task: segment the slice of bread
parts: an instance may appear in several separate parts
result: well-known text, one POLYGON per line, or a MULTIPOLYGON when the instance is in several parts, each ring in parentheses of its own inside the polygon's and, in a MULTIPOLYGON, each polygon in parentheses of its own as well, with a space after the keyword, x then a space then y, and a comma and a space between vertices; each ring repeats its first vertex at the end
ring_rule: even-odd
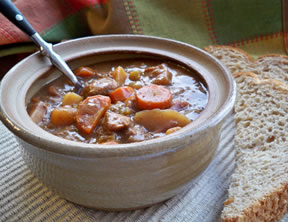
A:
POLYGON ((236 132, 235 136, 236 168, 232 176, 232 181, 228 192, 229 198, 225 201, 223 211, 221 217, 223 222, 238 221, 276 221, 288 212, 288 117, 288 57, 280 55, 267 55, 254 59, 246 52, 240 49, 228 46, 207 46, 205 50, 220 60, 231 72, 234 76, 237 83, 237 99, 235 107, 235 114, 236 132))
POLYGON ((222 221, 226 222, 239 221, 276 221, 282 217, 288 210, 288 104, 288 86, 277 80, 260 80, 256 74, 250 72, 234 73, 234 75, 237 85, 237 99, 235 107, 235 117, 236 131, 235 138, 236 166, 235 171, 232 176, 232 181, 228 192, 229 198, 225 201, 222 215, 222 221))
POLYGON ((209 46, 203 49, 210 53, 217 58, 230 70, 232 74, 239 72, 248 71, 252 72, 256 74, 261 78, 275 79, 282 81, 288 85, 288 56, 278 55, 275 54, 267 55, 254 59, 246 52, 238 48, 227 46, 209 46))
POLYGON ((288 56, 276 55, 264 55, 266 56, 259 57, 255 60, 250 68, 251 69, 246 71, 251 71, 258 75, 260 78, 269 79, 274 79, 279 80, 285 83, 286 84, 288 84, 288 56))
POLYGON ((232 74, 235 73, 244 71, 248 71, 248 70, 254 61, 252 57, 246 52, 243 50, 229 46, 215 45, 211 45, 206 47, 203 49, 218 59, 229 69, 232 74))

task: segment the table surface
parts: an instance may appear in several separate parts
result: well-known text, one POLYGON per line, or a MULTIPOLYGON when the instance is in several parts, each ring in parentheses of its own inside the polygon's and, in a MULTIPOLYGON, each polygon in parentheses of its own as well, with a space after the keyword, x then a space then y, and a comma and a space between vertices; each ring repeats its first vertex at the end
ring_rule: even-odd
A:
MULTIPOLYGON (((125 221, 129 222, 160 221, 202 222, 219 221, 223 203, 227 196, 227 190, 235 164, 234 159, 235 155, 233 147, 234 127, 233 115, 230 115, 226 120, 222 128, 221 141, 217 151, 213 160, 205 171, 198 177, 193 182, 188 190, 164 202, 148 208, 133 211, 115 212, 105 212, 87 208, 74 204, 63 199, 51 191, 34 176, 25 164, 21 156, 21 150, 12 133, 0 122, 0 221, 87 221, 125 221)), ((288 214, 282 221, 288 221, 288 214)))

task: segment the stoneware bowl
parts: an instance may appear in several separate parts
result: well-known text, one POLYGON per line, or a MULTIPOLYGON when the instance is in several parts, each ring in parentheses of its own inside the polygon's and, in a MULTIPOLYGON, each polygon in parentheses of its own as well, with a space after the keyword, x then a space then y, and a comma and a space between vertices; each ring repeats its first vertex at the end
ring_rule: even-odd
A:
POLYGON ((228 70, 219 63, 216 59, 200 49, 190 45, 167 39, 146 36, 128 35, 110 35, 84 38, 65 42, 55 46, 55 51, 61 55, 68 63, 72 69, 81 65, 90 65, 99 62, 122 58, 147 57, 155 57, 169 59, 197 72, 201 75, 208 88, 209 98, 208 105, 197 119, 182 129, 173 134, 159 138, 141 142, 117 145, 94 145, 66 140, 52 135, 38 127, 29 117, 26 111, 26 104, 34 93, 42 86, 61 74, 52 66, 49 61, 38 53, 33 54, 16 65, 6 74, 1 83, 0 93, 1 113, 1 119, 8 129, 14 133, 21 147, 24 160, 34 174, 47 186, 62 197, 75 203, 94 208, 108 210, 125 210, 145 207, 165 200, 187 189, 192 180, 208 166, 214 155, 219 143, 221 125, 233 107, 235 99, 235 84, 228 70))

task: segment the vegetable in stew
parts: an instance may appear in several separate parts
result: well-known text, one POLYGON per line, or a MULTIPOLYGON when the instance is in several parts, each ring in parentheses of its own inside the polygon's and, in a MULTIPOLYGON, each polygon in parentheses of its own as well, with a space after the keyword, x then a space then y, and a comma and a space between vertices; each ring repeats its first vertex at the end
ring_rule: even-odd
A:
POLYGON ((45 130, 55 135, 66 139, 93 144, 116 144, 136 142, 155 138, 176 132, 197 118, 207 105, 208 101, 208 92, 204 83, 196 73, 170 61, 143 58, 139 59, 118 60, 100 63, 87 67, 80 67, 74 70, 84 87, 80 95, 74 93, 74 87, 66 78, 62 76, 41 88, 31 99, 27 106, 27 110, 33 121, 45 130))

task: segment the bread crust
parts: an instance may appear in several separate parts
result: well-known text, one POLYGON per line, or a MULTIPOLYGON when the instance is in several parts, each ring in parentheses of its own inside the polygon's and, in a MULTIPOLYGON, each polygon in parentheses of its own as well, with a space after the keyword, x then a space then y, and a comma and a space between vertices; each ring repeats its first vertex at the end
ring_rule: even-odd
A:
POLYGON ((261 221, 266 222, 278 221, 280 219, 284 216, 284 214, 288 212, 288 203, 287 205, 288 197, 288 183, 287 183, 285 184, 284 184, 279 188, 267 195, 262 199, 257 201, 250 207, 244 210, 242 214, 236 217, 225 217, 221 218, 221 222, 257 222, 261 221))
POLYGON ((257 61, 259 61, 263 59, 271 57, 274 58, 281 58, 287 60, 288 63, 288 56, 284 55, 276 54, 270 53, 272 54, 268 54, 261 56, 260 56, 255 59, 247 52, 239 48, 233 47, 234 46, 222 45, 210 45, 203 48, 204 50, 210 53, 214 53, 212 52, 216 50, 214 49, 220 49, 230 51, 228 50, 233 51, 238 53, 241 54, 246 57, 246 59, 250 61, 252 63, 257 63, 257 61))
POLYGON ((245 51, 239 48, 234 47, 225 45, 208 45, 210 46, 204 47, 204 50, 210 53, 211 53, 216 49, 223 49, 229 51, 227 50, 233 51, 237 53, 241 54, 246 57, 246 59, 252 63, 253 61, 254 63, 254 60, 252 56, 245 51))
POLYGON ((237 54, 240 59, 239 61, 242 61, 241 68, 243 69, 239 70, 240 64, 235 63, 234 70, 230 70, 232 74, 236 72, 251 71, 256 73, 260 75, 260 78, 264 79, 269 78, 269 79, 274 78, 278 79, 288 84, 288 72, 287 74, 288 66, 288 56, 284 55, 276 54, 267 54, 254 59, 245 51, 239 48, 234 47, 225 45, 211 45, 204 48, 204 50, 218 58, 221 61, 229 68, 233 67, 233 61, 228 59, 228 63, 227 64, 224 57, 229 57, 228 53, 230 52, 231 56, 235 61, 237 54), (279 69, 280 64, 282 68, 278 73, 277 65, 279 69), (269 74, 271 66, 274 71, 269 74), (262 67, 263 69, 256 70, 256 67, 262 67), (221 49, 224 56, 222 60, 221 49), (233 54, 236 53, 236 56, 233 54))
POLYGON ((237 72, 239 73, 234 73, 233 76, 235 78, 237 78, 241 76, 248 76, 256 79, 255 80, 255 81, 259 81, 259 77, 254 73, 250 72, 237 72))

